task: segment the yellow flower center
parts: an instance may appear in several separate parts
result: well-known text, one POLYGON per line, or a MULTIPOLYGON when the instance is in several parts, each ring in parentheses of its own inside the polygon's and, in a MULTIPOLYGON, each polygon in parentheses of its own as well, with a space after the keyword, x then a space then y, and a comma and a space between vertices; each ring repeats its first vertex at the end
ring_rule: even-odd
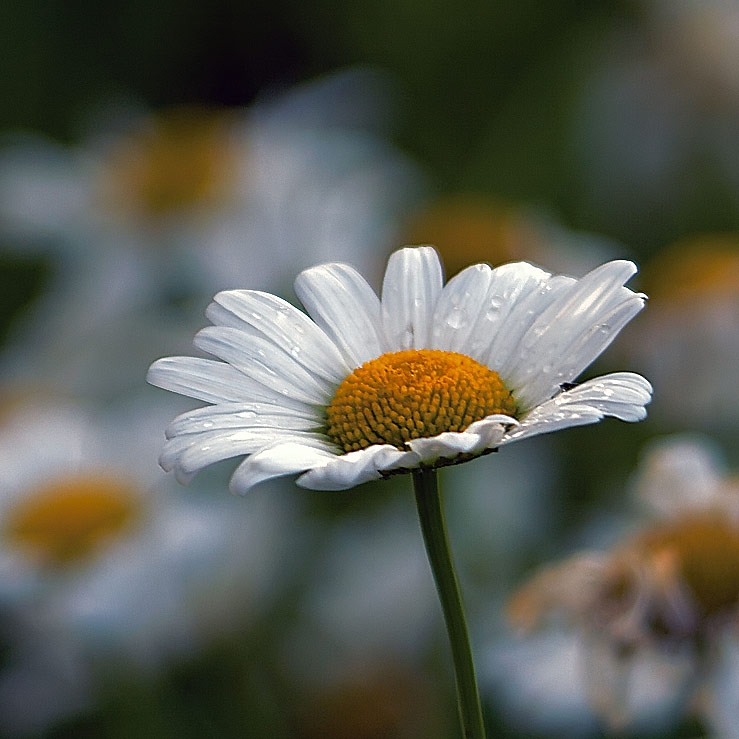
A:
POLYGON ((14 544, 47 565, 63 565, 84 559, 106 541, 122 531, 133 521, 138 508, 135 494, 124 482, 104 475, 93 477, 71 477, 53 481, 22 501, 11 511, 5 526, 6 537, 14 544))
POLYGON ((391 444, 402 450, 408 440, 435 436, 445 431, 463 432, 469 425, 490 415, 500 413, 515 416, 516 407, 512 396, 497 373, 463 354, 438 350, 421 349, 387 353, 362 365, 343 380, 327 409, 327 433, 330 439, 346 452, 363 449, 375 444, 391 444))
POLYGON ((234 157, 233 144, 230 139, 227 116, 193 108, 177 108, 152 119, 148 124, 120 141, 111 153, 105 179, 102 183, 102 195, 113 210, 133 211, 144 217, 155 219, 168 214, 188 209, 212 206, 225 199, 234 180, 233 165, 234 157))
POLYGON ((717 516, 690 516, 645 534, 641 542, 642 550, 656 562, 669 561, 691 594, 702 615, 711 616, 739 604, 739 529, 731 523, 717 516))

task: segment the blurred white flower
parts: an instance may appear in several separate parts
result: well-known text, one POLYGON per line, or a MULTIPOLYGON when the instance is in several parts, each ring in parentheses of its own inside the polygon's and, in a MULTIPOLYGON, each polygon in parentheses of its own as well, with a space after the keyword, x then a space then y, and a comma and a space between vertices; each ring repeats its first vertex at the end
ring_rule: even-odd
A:
POLYGON ((52 278, 39 307, 16 321, 10 343, 14 352, 23 349, 28 368, 97 344, 118 333, 122 317, 137 310, 160 316, 186 314, 188 302, 229 287, 254 285, 287 294, 295 271, 321 261, 347 259, 376 275, 391 244, 396 242, 400 219, 421 192, 418 168, 391 145, 382 124, 390 104, 389 87, 380 73, 357 68, 285 91, 265 95, 249 108, 224 110, 185 107, 153 112, 111 109, 77 147, 67 147, 29 135, 6 141, 0 153, 0 241, 4 250, 29 250, 51 261, 52 278))
MULTIPOLYGON (((512 597, 507 611, 513 624, 528 634, 553 616, 559 616, 560 629, 536 637, 539 649, 501 642, 490 650, 487 667, 500 698, 517 720, 554 725, 564 720, 572 721, 572 730, 585 734, 592 730, 594 715, 613 729, 640 726, 667 726, 694 708, 715 736, 737 737, 735 726, 726 733, 727 701, 739 677, 723 657, 729 643, 735 651, 739 609, 739 526, 737 516, 738 482, 722 475, 721 467, 710 469, 717 453, 706 440, 695 437, 676 437, 658 441, 648 451, 633 483, 641 498, 658 506, 657 520, 628 535, 612 551, 583 553, 541 570, 512 597), (542 700, 549 706, 547 716, 540 710, 522 716, 514 685, 548 668, 556 671, 575 670, 575 691, 555 682, 541 681, 542 700), (590 706, 589 718, 575 719, 587 700, 590 706), (682 484, 674 486, 677 459, 682 484)), ((531 704, 545 705, 534 697, 531 704)))
POLYGON ((104 276, 114 284, 118 266, 135 269, 136 282, 129 278, 128 291, 203 294, 249 281, 275 288, 287 283, 296 270, 325 259, 347 258, 366 267, 376 267, 377 253, 389 248, 395 233, 395 221, 419 194, 419 176, 415 167, 388 143, 379 122, 390 105, 388 86, 379 73, 357 68, 279 93, 267 94, 248 109, 177 108, 155 112, 112 110, 78 148, 69 148, 29 136, 5 148, 0 159, 0 212, 5 220, 4 238, 12 245, 75 254, 91 260, 97 255, 110 256, 104 276))
POLYGON ((123 665, 144 674, 196 653, 201 647, 238 629, 240 634, 257 616, 265 614, 280 582, 277 576, 286 540, 298 547, 297 539, 288 535, 291 512, 278 497, 253 500, 248 517, 230 496, 174 495, 157 468, 152 449, 161 424, 161 407, 132 405, 119 411, 93 414, 75 405, 45 398, 20 401, 0 423, 0 460, 5 478, 0 506, 0 607, 4 611, 8 659, 0 678, 0 730, 31 733, 83 707, 94 696, 95 674, 123 665), (39 700, 39 710, 27 710, 39 700))

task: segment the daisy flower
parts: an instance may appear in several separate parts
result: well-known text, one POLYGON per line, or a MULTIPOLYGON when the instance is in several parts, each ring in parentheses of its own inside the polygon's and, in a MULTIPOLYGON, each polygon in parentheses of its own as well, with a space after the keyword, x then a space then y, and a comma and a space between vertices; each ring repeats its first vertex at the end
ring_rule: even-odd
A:
POLYGON ((428 246, 401 249, 390 257, 379 297, 353 267, 335 262, 308 269, 296 277, 295 290, 311 317, 278 297, 249 289, 217 293, 206 314, 214 325, 200 330, 194 345, 217 358, 175 357, 156 360, 147 374, 151 384, 213 404, 181 415, 169 425, 160 464, 186 483, 200 468, 220 460, 247 454, 230 479, 232 490, 243 493, 262 480, 298 472, 297 484, 306 488, 340 490, 388 475, 462 462, 532 435, 599 421, 606 415, 633 422, 643 419, 651 393, 650 383, 638 374, 617 371, 576 385, 572 383, 644 306, 644 297, 623 286, 637 269, 630 261, 610 261, 579 279, 549 273, 523 261, 493 268, 483 263, 466 268, 445 285, 437 252, 428 246))
POLYGON ((462 733, 470 739, 485 737, 484 725, 461 598, 451 557, 435 468, 466 461, 514 441, 545 432, 597 421, 608 414, 629 422, 643 419, 652 388, 642 376, 621 371, 576 385, 571 384, 643 306, 644 297, 623 286, 637 269, 628 261, 614 261, 598 267, 581 279, 554 275, 522 261, 492 269, 485 263, 466 268, 445 285, 437 252, 429 246, 400 249, 390 257, 379 298, 360 274, 347 264, 331 263, 305 270, 296 279, 295 290, 311 317, 274 295, 250 290, 221 291, 206 311, 213 324, 196 334, 195 345, 218 359, 176 357, 155 361, 147 377, 152 384, 206 401, 213 405, 180 415, 169 426, 160 464, 186 483, 201 467, 226 458, 247 454, 230 479, 233 491, 244 492, 263 480, 298 472, 301 487, 337 490, 398 473, 412 472, 420 525, 445 616, 455 669, 462 733))

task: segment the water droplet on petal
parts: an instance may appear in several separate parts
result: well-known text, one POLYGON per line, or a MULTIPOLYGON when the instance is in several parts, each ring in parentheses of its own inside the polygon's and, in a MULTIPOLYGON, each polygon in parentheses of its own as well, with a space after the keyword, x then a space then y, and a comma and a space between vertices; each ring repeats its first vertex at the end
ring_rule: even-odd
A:
POLYGON ((455 330, 458 330, 466 325, 466 316, 465 312, 460 309, 457 308, 447 317, 446 322, 449 327, 455 330))

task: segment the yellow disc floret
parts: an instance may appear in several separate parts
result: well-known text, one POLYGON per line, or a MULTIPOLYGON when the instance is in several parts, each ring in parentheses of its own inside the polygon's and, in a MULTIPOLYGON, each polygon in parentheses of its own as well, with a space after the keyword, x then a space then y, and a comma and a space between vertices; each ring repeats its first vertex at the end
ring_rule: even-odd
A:
POLYGON ((463 354, 439 350, 422 349, 387 353, 362 365, 343 380, 327 409, 327 436, 346 452, 362 449, 375 444, 392 444, 401 450, 408 440, 435 436, 446 431, 461 432, 473 423, 493 414, 515 415, 516 407, 512 396, 496 372, 463 354))

